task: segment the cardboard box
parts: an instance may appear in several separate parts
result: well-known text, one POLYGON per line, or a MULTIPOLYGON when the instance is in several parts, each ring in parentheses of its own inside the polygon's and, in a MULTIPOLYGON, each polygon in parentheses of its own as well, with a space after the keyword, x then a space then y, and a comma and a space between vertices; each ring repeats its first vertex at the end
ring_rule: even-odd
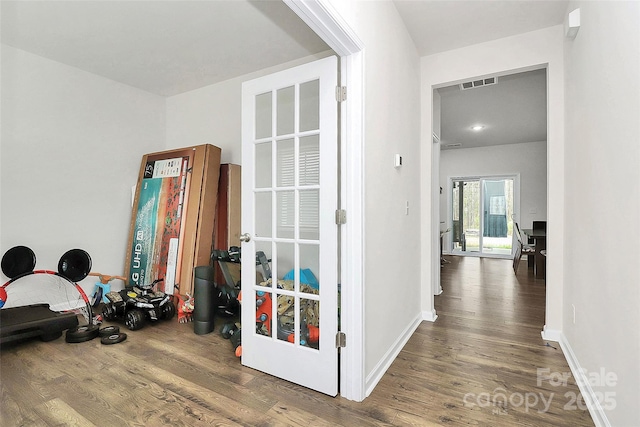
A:
POLYGON ((160 278, 165 281, 158 289, 170 294, 193 294, 193 270, 196 266, 209 264, 213 240, 214 223, 217 201, 221 148, 208 144, 143 155, 134 201, 125 265, 128 286, 147 285, 160 278))
POLYGON ((230 246, 240 246, 241 208, 241 166, 233 164, 222 164, 220 167, 220 174, 218 190, 218 202, 216 216, 216 224, 214 249, 227 250, 230 246))
MULTIPOLYGON (((218 201, 216 215, 214 239, 214 249, 223 250, 227 250, 232 246, 240 246, 241 222, 241 166, 233 164, 222 164, 220 168, 220 175, 218 189, 218 201)), ((219 266, 215 266, 216 273, 215 278, 216 283, 225 283, 224 278, 219 266)), ((230 269, 240 268, 238 264, 237 266, 230 266, 230 269)), ((233 272, 238 275, 239 281, 239 272, 233 272)))

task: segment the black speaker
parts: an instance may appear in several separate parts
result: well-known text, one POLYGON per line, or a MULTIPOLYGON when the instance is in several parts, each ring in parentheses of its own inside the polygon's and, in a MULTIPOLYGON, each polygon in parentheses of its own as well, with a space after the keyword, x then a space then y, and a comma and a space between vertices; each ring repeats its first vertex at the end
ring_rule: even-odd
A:
POLYGON ((210 266, 199 266, 194 268, 194 310, 193 314, 194 332, 199 335, 208 334, 214 330, 214 323, 216 308, 217 290, 214 281, 214 269, 210 266))

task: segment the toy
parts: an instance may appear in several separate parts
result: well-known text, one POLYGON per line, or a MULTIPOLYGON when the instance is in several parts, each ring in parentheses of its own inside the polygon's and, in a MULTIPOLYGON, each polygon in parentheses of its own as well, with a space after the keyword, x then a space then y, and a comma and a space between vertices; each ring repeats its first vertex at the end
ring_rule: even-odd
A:
POLYGON ((95 272, 91 272, 87 275, 92 276, 97 276, 99 280, 95 285, 94 292, 92 299, 92 306, 97 307, 100 302, 108 303, 108 298, 107 300, 106 294, 111 291, 111 287, 110 282, 116 279, 122 280, 126 285, 126 278, 121 276, 110 276, 95 272))
POLYGON ((17 246, 10 249, 3 255, 1 265, 2 273, 11 279, 0 287, 0 344, 38 336, 45 342, 59 338, 66 329, 66 341, 77 343, 87 341, 96 337, 98 330, 89 301, 84 291, 77 283, 86 277, 91 267, 91 258, 87 252, 81 249, 72 249, 63 254, 58 263, 58 271, 44 270, 34 270, 36 263, 35 253, 27 246, 17 246), (79 325, 77 314, 82 314, 87 321, 87 325, 79 325))
POLYGON ((153 287, 164 279, 158 279, 149 285, 124 289, 118 292, 113 291, 109 292, 105 295, 109 302, 105 304, 102 313, 105 320, 113 320, 119 317, 124 318, 125 324, 130 330, 137 330, 142 328, 147 321, 170 320, 176 313, 176 308, 171 300, 171 296, 159 291, 155 291, 153 287))
POLYGON ((271 325, 272 301, 271 294, 263 291, 256 291, 256 332, 263 335, 271 336, 271 325))
MULTIPOLYGON (((317 300, 309 299, 303 299, 300 303, 299 313, 300 317, 300 345, 318 349, 319 341, 319 305, 317 300)), ((295 343, 295 309, 294 300, 292 296, 285 294, 281 294, 277 296, 277 335, 278 339, 287 341, 291 343, 295 343)), ((302 280, 302 272, 306 271, 305 281, 311 283, 300 283, 300 288, 301 292, 310 295, 319 293, 318 286, 312 284, 317 282, 312 272, 309 269, 300 271, 302 280)), ((276 284, 277 288, 287 291, 294 291, 294 281, 290 279, 279 279, 276 284)), ((261 283, 264 286, 271 286, 271 279, 261 283)), ((284 277, 293 277, 289 274, 284 277)))
MULTIPOLYGON (((311 324, 308 324, 304 322, 301 322, 301 334, 300 345, 314 348, 318 349, 319 337, 319 328, 311 324)), ((287 330, 281 327, 280 323, 278 326, 278 338, 281 339, 286 340, 291 343, 295 343, 295 336, 293 330, 287 330)))
POLYGON ((194 301, 192 296, 186 293, 186 298, 180 295, 177 295, 178 303, 178 319, 179 323, 185 323, 193 321, 194 301))

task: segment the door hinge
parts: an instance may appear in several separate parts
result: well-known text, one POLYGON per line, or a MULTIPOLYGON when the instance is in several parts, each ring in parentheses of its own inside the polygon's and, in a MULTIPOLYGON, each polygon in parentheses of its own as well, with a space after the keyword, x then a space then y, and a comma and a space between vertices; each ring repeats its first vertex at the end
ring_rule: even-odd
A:
POLYGON ((345 86, 337 86, 336 89, 336 98, 337 102, 341 102, 346 101, 347 97, 347 87, 345 86))
POLYGON ((346 218, 346 210, 342 209, 339 209, 335 211, 335 220, 337 225, 341 225, 346 224, 347 219, 346 218))
POLYGON ((336 348, 342 348, 346 347, 346 334, 343 332, 338 331, 336 335, 336 348))

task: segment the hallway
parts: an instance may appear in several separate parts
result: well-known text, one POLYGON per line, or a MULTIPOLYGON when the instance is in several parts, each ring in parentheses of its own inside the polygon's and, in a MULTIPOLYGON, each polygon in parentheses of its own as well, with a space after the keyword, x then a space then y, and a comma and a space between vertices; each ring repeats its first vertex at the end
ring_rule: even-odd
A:
POLYGON ((558 343, 543 341, 540 332, 544 323, 545 291, 544 280, 535 280, 524 259, 516 276, 513 271, 511 260, 470 257, 447 256, 450 262, 441 269, 443 294, 434 298, 438 317, 435 323, 423 321, 367 401, 370 405, 374 401, 420 416, 436 425, 464 425, 593 426, 592 422, 558 343))

